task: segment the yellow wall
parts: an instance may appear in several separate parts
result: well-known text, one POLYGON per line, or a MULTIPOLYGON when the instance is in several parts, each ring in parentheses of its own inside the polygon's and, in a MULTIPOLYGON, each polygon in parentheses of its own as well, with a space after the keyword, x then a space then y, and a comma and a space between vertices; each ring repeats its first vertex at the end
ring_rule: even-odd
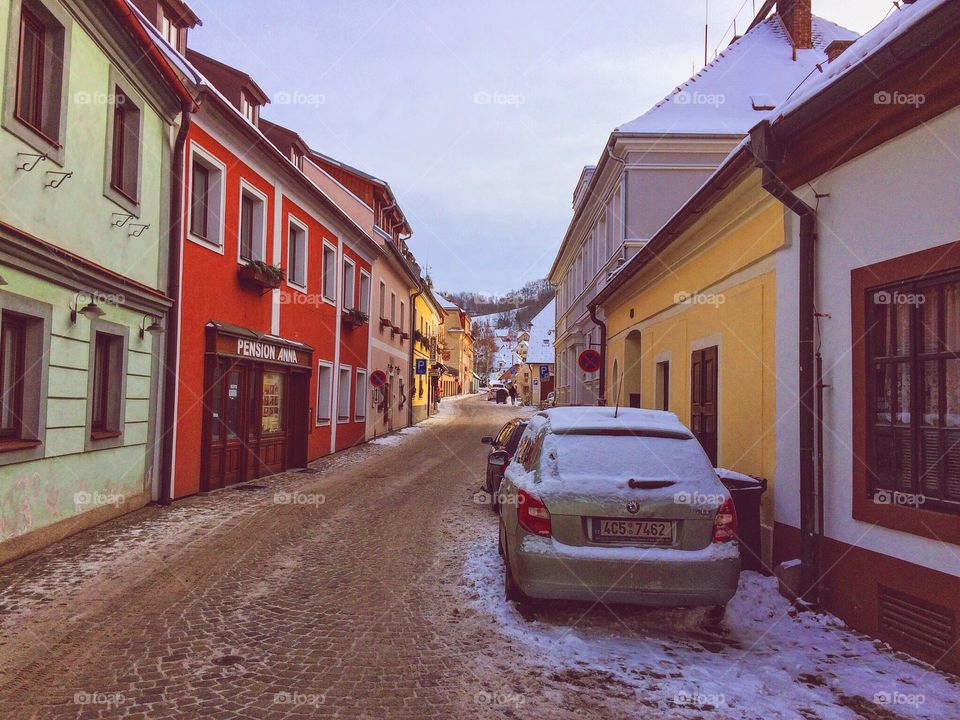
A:
MULTIPOLYGON (((426 412, 425 408, 428 403, 430 378, 429 374, 430 356, 430 345, 414 341, 414 359, 426 359, 428 363, 428 374, 421 376, 414 375, 414 387, 411 394, 411 401, 415 414, 415 422, 422 418, 426 412), (423 386, 422 394, 420 390, 421 382, 423 386), (416 417, 419 412, 420 418, 416 417)), ((438 337, 440 330, 440 314, 432 303, 427 301, 423 294, 417 296, 415 302, 417 322, 415 327, 422 331, 427 339, 438 337)))
MULTIPOLYGON (((775 357, 775 315, 776 279, 772 255, 784 242, 783 210, 772 204, 737 214, 735 206, 718 209, 676 240, 672 249, 659 257, 667 265, 639 273, 604 307, 608 328, 607 367, 609 403, 629 404, 630 393, 640 392, 642 407, 656 407, 656 361, 669 352, 670 374, 670 409, 688 426, 690 421, 690 359, 692 350, 713 345, 719 346, 718 429, 718 465, 768 479, 773 487, 775 467, 776 376, 775 357), (678 293, 700 295, 696 302, 678 303, 678 293), (717 227, 725 228, 720 234, 714 234, 717 227)), ((772 523, 772 490, 764 499, 764 523, 772 523)))

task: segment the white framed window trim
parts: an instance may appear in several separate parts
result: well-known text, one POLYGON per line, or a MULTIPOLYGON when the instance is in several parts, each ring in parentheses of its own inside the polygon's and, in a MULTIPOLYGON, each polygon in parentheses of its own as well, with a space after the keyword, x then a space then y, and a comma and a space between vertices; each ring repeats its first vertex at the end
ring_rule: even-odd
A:
POLYGON ((351 422, 350 404, 352 396, 352 366, 342 364, 339 366, 337 391, 337 423, 342 424, 351 422))
POLYGON ((255 207, 254 218, 254 234, 251 252, 252 260, 258 260, 266 262, 267 215, 268 199, 266 195, 242 177, 240 183, 237 228, 237 258, 238 264, 244 265, 248 262, 241 257, 242 209, 242 203, 244 195, 248 195, 259 203, 259 213, 255 207))
POLYGON ((372 280, 370 272, 361 268, 360 272, 359 297, 359 309, 369 317, 370 315, 371 300, 372 280))
POLYGON ((226 165, 216 157, 194 141, 191 141, 187 171, 187 179, 185 191, 185 217, 187 228, 187 238, 196 244, 223 255, 224 251, 224 239, 226 192, 226 165), (213 208, 208 208, 208 223, 213 229, 214 235, 210 238, 204 238, 194 234, 192 228, 193 166, 198 158, 211 171, 216 174, 216 178, 211 178, 211 184, 215 191, 217 206, 213 208))
POLYGON ((308 261, 309 255, 309 233, 307 224, 290 214, 287 221, 285 239, 287 246, 287 268, 285 274, 287 285, 295 290, 303 293, 307 293, 307 279, 309 275, 308 261), (302 235, 302 243, 295 249, 301 261, 300 274, 302 278, 302 283, 298 280, 291 279, 289 274, 290 258, 290 230, 294 226, 302 235))
POLYGON ((337 301, 337 285, 339 281, 338 277, 337 250, 336 246, 332 243, 324 239, 323 244, 321 262, 321 297, 324 302, 335 306, 337 301))
POLYGON ((330 425, 332 420, 333 382, 333 363, 325 361, 319 361, 317 372, 317 402, 315 414, 315 426, 323 426, 330 425))
POLYGON ((357 422, 362 422, 366 420, 367 386, 367 370, 362 368, 357 368, 356 373, 355 405, 354 412, 354 420, 357 422))
POLYGON ((344 254, 342 266, 342 301, 344 309, 353 309, 357 306, 356 301, 356 263, 344 254))

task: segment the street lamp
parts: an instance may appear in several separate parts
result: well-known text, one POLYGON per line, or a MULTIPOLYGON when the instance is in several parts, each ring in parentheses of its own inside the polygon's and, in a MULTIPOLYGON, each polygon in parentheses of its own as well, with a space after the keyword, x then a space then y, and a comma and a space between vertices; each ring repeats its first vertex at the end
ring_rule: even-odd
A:
POLYGON ((78 292, 71 303, 70 308, 71 313, 70 317, 72 325, 76 323, 78 313, 92 321, 98 318, 103 317, 106 313, 97 304, 94 298, 90 293, 78 292), (89 302, 82 308, 79 307, 81 299, 86 296, 90 298, 89 302))

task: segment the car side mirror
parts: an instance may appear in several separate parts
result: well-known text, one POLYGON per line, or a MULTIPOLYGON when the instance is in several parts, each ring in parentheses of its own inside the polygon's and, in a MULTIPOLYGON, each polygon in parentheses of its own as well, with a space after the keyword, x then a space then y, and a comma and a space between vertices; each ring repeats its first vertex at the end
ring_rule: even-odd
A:
POLYGON ((507 453, 502 451, 498 451, 490 455, 488 462, 492 465, 499 467, 507 466, 507 453))
POLYGON ((493 437, 491 436, 483 436, 481 440, 482 443, 492 445, 493 443, 493 437))

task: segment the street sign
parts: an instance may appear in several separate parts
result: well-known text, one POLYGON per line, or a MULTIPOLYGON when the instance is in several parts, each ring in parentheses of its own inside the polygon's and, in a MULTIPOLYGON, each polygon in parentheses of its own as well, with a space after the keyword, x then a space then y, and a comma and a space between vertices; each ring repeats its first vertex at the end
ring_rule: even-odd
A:
POLYGON ((600 369, 601 361, 600 353, 596 350, 592 349, 586 349, 579 354, 578 361, 579 366, 584 372, 591 373, 596 372, 600 369))
POLYGON ((385 372, 381 370, 375 370, 370 376, 370 382, 372 386, 377 388, 381 387, 385 385, 387 381, 387 376, 385 372))
POLYGON ((415 371, 417 375, 427 375, 427 359, 416 359, 416 371, 415 371))
POLYGON ((540 365, 539 372, 540 378, 545 379, 549 377, 549 365, 540 365))

